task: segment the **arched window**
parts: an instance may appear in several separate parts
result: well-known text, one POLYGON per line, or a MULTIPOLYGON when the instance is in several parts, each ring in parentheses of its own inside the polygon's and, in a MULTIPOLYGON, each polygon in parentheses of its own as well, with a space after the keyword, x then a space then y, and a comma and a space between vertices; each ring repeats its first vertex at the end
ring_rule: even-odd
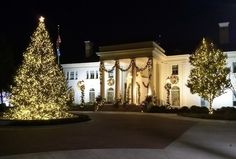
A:
POLYGON ((92 87, 89 91, 89 102, 90 102, 94 103, 95 101, 95 89, 93 88, 92 87))
POLYGON ((107 92, 107 102, 113 102, 114 98, 114 89, 113 88, 109 88, 107 92))
POLYGON ((73 88, 70 88, 68 91, 69 97, 71 102, 74 102, 75 96, 75 92, 73 88))
POLYGON ((176 86, 173 86, 171 90, 171 96, 172 106, 180 106, 180 88, 176 86))

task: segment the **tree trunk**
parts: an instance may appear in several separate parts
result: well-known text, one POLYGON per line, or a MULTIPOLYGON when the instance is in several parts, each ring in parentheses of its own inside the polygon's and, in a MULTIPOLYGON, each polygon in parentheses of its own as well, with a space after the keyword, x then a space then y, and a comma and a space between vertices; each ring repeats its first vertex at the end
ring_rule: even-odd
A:
POLYGON ((209 107, 209 114, 213 114, 212 103, 212 99, 210 99, 209 104, 210 104, 209 107))

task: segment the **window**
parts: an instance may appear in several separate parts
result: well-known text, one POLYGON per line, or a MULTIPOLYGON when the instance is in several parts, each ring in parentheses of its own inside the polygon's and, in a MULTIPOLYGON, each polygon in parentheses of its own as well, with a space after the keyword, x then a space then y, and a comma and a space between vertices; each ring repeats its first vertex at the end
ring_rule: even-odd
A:
POLYGON ((78 71, 76 71, 75 78, 77 81, 78 77, 78 71))
POLYGON ((70 79, 69 78, 69 72, 66 72, 66 80, 70 79))
POLYGON ((98 79, 98 75, 99 77, 98 72, 99 74, 98 70, 94 71, 96 70, 89 70, 91 71, 86 71, 86 79, 98 79))
POLYGON ((70 80, 74 80, 74 72, 72 72, 74 71, 70 72, 70 80))
POLYGON ((180 91, 179 87, 175 86, 173 88, 172 86, 171 92, 172 106, 180 106, 180 91))
POLYGON ((70 88, 68 91, 69 98, 72 100, 73 103, 75 98, 75 93, 73 88, 70 88))
POLYGON ((89 102, 90 102, 94 103, 95 101, 95 89, 93 88, 92 87, 89 91, 89 102))
POLYGON ((107 94, 107 102, 113 102, 114 96, 114 89, 113 88, 109 88, 107 94))
POLYGON ((233 91, 233 106, 236 106, 236 91, 233 91))
POLYGON ((98 79, 98 70, 96 70, 96 79, 98 79))
POLYGON ((94 76, 94 71, 90 71, 90 79, 94 79, 95 75, 94 76))
POLYGON ((113 78, 114 74, 113 75, 113 71, 109 71, 111 72, 108 72, 108 78, 113 78))
POLYGON ((178 75, 178 65, 172 65, 172 75, 178 75))
POLYGON ((205 99, 201 98, 201 106, 203 107, 207 107, 208 105, 208 103, 205 99))
POLYGON ((236 62, 233 62, 233 67, 232 65, 233 68, 232 69, 233 73, 236 73, 236 62))
POLYGON ((86 71, 86 79, 89 79, 89 71, 86 71))

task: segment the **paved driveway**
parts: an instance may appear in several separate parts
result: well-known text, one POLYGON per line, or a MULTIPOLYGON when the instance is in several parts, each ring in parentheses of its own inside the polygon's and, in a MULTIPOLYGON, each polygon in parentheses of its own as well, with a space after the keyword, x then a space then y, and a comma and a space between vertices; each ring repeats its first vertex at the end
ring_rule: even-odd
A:
POLYGON ((132 149, 136 148, 153 149, 163 149, 183 134, 188 129, 196 123, 195 121, 179 120, 158 116, 142 113, 117 113, 101 113, 88 113, 92 120, 87 122, 63 125, 43 126, 18 127, 8 126, 8 127, 0 126, 0 156, 28 153, 42 152, 66 150, 91 149, 105 149, 109 148, 122 149, 132 149))

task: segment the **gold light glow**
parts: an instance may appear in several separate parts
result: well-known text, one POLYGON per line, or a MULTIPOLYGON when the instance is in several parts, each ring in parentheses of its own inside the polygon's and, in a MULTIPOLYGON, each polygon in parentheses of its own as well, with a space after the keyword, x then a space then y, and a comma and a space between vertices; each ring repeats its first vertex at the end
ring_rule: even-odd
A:
POLYGON ((149 86, 148 91, 148 96, 151 96, 152 94, 151 88, 149 86))
POLYGON ((44 18, 45 19, 42 15, 39 19, 40 22, 44 22, 44 18))
POLYGON ((191 93, 196 93, 201 97, 209 102, 209 106, 210 114, 214 113, 213 112, 212 105, 213 101, 215 98, 220 96, 225 93, 225 90, 230 87, 230 79, 228 78, 229 72, 230 74, 230 69, 226 67, 227 62, 226 64, 227 55, 218 49, 216 49, 213 43, 209 43, 204 39, 203 39, 200 47, 190 56, 189 61, 190 63, 193 67, 190 73, 189 79, 187 83, 187 85, 190 89, 191 93))
POLYGON ((10 103, 15 107, 6 113, 4 113, 3 117, 8 119, 27 120, 43 120, 65 118, 72 117, 73 115, 66 112, 68 108, 67 104, 69 100, 69 96, 67 92, 66 80, 62 71, 56 63, 56 58, 54 52, 52 43, 50 41, 49 35, 45 27, 44 18, 40 17, 40 21, 38 26, 33 34, 31 38, 31 42, 26 50, 23 55, 23 63, 19 68, 17 72, 14 80, 14 84, 11 91, 10 103))

